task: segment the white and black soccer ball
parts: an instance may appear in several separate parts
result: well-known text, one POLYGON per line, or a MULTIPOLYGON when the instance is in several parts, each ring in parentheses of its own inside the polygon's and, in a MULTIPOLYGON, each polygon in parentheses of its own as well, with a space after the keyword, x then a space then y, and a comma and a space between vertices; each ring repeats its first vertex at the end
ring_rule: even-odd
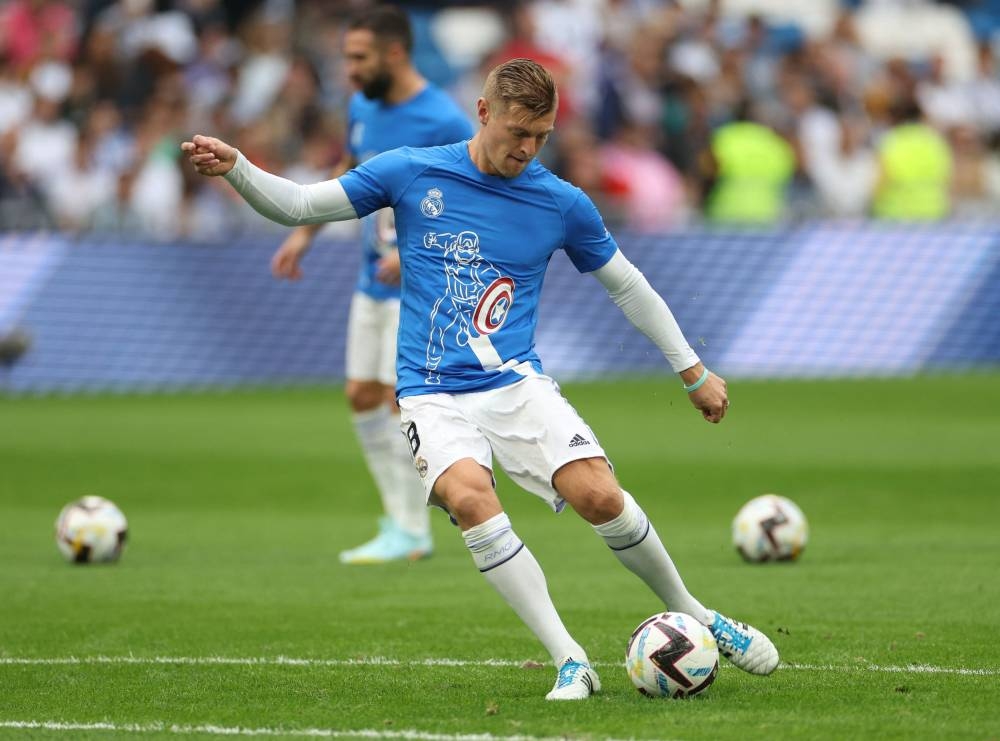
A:
POLYGON ((85 496, 64 506, 55 523, 55 537, 58 548, 66 560, 75 563, 115 562, 120 556, 127 537, 127 520, 121 510, 110 500, 97 496, 85 496))
POLYGON ((794 561, 802 554, 808 539, 808 523, 801 509, 788 498, 772 494, 766 494, 750 500, 739 510, 732 523, 732 537, 735 548, 746 561, 756 563, 772 561, 794 561))
POLYGON ((719 651, 715 640, 707 628, 689 615, 677 612, 665 612, 650 617, 639 625, 630 638, 626 653, 626 668, 630 679, 641 694, 651 697, 685 698, 703 692, 714 682, 719 668, 719 651))

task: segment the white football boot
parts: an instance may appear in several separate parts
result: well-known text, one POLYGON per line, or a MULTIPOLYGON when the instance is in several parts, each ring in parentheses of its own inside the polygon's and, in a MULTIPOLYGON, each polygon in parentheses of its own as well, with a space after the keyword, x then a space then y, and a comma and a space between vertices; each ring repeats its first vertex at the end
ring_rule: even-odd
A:
POLYGON ((546 700, 578 700, 585 699, 592 694, 600 691, 601 685, 598 675, 586 661, 577 661, 569 656, 559 668, 557 678, 552 690, 546 696, 546 700))
POLYGON ((715 639, 720 653, 737 667, 751 674, 767 675, 774 671, 780 661, 777 649, 767 636, 755 628, 745 623, 735 621, 715 612, 712 624, 707 626, 715 639))

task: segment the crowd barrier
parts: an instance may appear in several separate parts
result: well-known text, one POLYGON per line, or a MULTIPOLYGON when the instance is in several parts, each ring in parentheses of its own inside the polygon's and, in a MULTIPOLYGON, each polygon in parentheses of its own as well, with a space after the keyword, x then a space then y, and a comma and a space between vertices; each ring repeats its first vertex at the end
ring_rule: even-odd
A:
MULTIPOLYGON (((1 234, 0 239, 0 339, 17 335, 31 340, 20 360, 0 354, 0 388, 9 393, 140 391, 339 381, 342 377, 347 312, 360 252, 350 241, 322 241, 306 258, 306 279, 294 284, 274 281, 267 267, 279 237, 242 238, 235 244, 139 244, 97 237, 75 238, 52 234, 1 234)), ((928 226, 817 223, 755 232, 697 229, 661 236, 618 235, 619 245, 667 300, 692 344, 708 365, 733 378, 829 378, 906 375, 928 371, 1000 366, 1000 222, 983 224, 951 223, 928 226)), ((670 372, 658 350, 630 325, 593 278, 579 275, 562 253, 553 258, 544 288, 536 341, 547 372, 560 381, 670 372)))

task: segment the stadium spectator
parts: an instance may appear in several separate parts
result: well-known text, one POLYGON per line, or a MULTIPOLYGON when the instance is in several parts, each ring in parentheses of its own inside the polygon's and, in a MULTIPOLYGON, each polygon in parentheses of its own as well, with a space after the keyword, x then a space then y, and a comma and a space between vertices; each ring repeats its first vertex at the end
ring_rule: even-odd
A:
MULTIPOLYGON (((535 158, 555 126, 556 87, 545 69, 528 60, 514 60, 493 69, 476 104, 479 128, 472 140, 430 149, 398 149, 381 155, 334 180, 302 187, 253 167, 233 146, 199 134, 182 147, 202 175, 222 176, 262 214, 286 224, 352 219, 394 204, 403 281, 397 387, 404 429, 429 502, 444 508, 459 527, 476 566, 548 650, 558 673, 547 700, 582 700, 601 688, 584 650, 567 631, 552 602, 540 566, 515 533, 495 492, 493 457, 517 483, 559 511, 567 503, 594 527, 624 566, 638 575, 670 609, 686 612, 709 628, 723 653, 740 669, 766 675, 777 667, 778 652, 765 634, 705 607, 689 593, 643 510, 620 486, 596 437, 543 372, 533 346, 540 288, 553 252, 563 248, 580 272, 593 272, 629 319, 656 344, 682 379, 690 400, 708 422, 721 422, 729 405, 725 381, 708 370, 688 344, 666 304, 618 248, 592 203, 580 190, 551 175, 535 158)), ((292 260, 275 265, 282 275, 295 276, 298 264, 292 260)))
POLYGON ((49 62, 32 68, 30 83, 34 101, 32 115, 12 132, 13 149, 10 161, 11 172, 15 179, 24 179, 44 195, 48 193, 54 181, 60 177, 60 173, 72 164, 78 134, 73 124, 60 116, 61 107, 70 91, 72 73, 64 63, 49 62))
POLYGON ((868 142, 868 128, 864 120, 858 115, 844 114, 837 118, 838 143, 836 149, 826 156, 814 159, 809 173, 818 193, 822 215, 837 218, 863 218, 869 213, 878 175, 878 162, 874 151, 868 142))
POLYGON ((997 203, 991 192, 989 179, 991 163, 986 146, 973 125, 953 126, 946 132, 947 140, 953 155, 953 174, 950 193, 952 202, 951 216, 958 218, 983 218, 995 215, 997 203))
POLYGON ((264 115, 279 96, 292 64, 291 53, 291 27, 287 19, 260 13, 249 24, 244 35, 247 53, 237 68, 236 80, 231 103, 230 113, 236 123, 246 125, 264 115))
POLYGON ((623 120, 614 139, 600 147, 600 160, 604 175, 603 180, 606 189, 617 198, 627 226, 640 232, 661 232, 675 228, 685 223, 689 216, 684 181, 674 166, 654 146, 652 126, 623 120))
POLYGON ((966 86, 948 77, 945 72, 945 60, 942 54, 934 54, 929 61, 928 68, 916 85, 916 95, 917 101, 927 121, 939 130, 944 131, 951 127, 972 124, 976 115, 972 106, 973 102, 966 86))
POLYGON ((874 198, 873 213, 877 218, 904 221, 923 221, 944 219, 950 212, 950 187, 953 171, 953 157, 947 142, 934 128, 923 122, 920 108, 915 98, 907 97, 897 101, 889 113, 894 125, 878 143, 879 177, 874 198))
POLYGON ((736 120, 719 127, 712 136, 710 170, 714 176, 715 184, 709 196, 706 212, 707 218, 716 223, 765 225, 775 223, 783 218, 785 209, 785 193, 796 168, 794 153, 789 143, 768 127, 751 119, 751 103, 747 101, 738 108, 736 120))
POLYGON ((792 73, 782 87, 782 97, 788 120, 788 126, 796 156, 806 174, 812 177, 814 169, 818 163, 834 156, 841 144, 841 128, 835 112, 829 107, 820 103, 812 83, 801 74, 792 73))
POLYGON ((15 68, 21 71, 29 70, 37 63, 45 60, 67 62, 71 60, 77 45, 77 25, 73 10, 68 4, 54 0, 12 0, 0 12, 0 50, 4 51, 15 68))
POLYGON ((967 86, 967 94, 970 100, 970 106, 974 113, 974 121, 983 137, 983 143, 987 142, 990 136, 1000 131, 1000 71, 992 45, 984 42, 979 44, 978 48, 976 73, 967 86))
POLYGON ((71 165, 65 167, 50 187, 48 202, 57 226, 69 232, 80 232, 90 229, 94 224, 95 214, 110 208, 116 198, 118 180, 115 174, 95 166, 95 140, 92 134, 82 134, 78 140, 71 165))

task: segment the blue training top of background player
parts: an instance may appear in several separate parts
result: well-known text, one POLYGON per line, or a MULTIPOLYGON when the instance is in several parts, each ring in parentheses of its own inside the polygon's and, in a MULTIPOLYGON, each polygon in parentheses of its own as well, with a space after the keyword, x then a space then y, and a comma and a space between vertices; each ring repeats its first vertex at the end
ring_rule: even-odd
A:
POLYGON ((557 177, 534 159, 519 176, 510 179, 481 173, 472 161, 465 141, 427 149, 404 148, 381 154, 339 178, 359 217, 388 206, 394 207, 402 271, 402 294, 397 364, 397 393, 399 397, 440 392, 457 393, 497 388, 517 381, 532 369, 541 373, 541 364, 533 345, 543 275, 555 250, 564 249, 579 272, 589 272, 606 265, 618 248, 589 197, 583 191, 557 177))
MULTIPOLYGON (((348 118, 348 151, 356 163, 363 163, 375 155, 403 146, 423 147, 447 144, 470 138, 473 133, 471 122, 447 93, 430 84, 420 92, 406 101, 396 104, 388 104, 379 100, 370 100, 358 91, 350 100, 348 118)), ((378 282, 375 278, 377 262, 387 251, 395 246, 395 236, 392 227, 391 210, 380 214, 373 214, 362 223, 362 241, 363 255, 356 289, 379 301, 399 296, 399 287, 378 282)))

